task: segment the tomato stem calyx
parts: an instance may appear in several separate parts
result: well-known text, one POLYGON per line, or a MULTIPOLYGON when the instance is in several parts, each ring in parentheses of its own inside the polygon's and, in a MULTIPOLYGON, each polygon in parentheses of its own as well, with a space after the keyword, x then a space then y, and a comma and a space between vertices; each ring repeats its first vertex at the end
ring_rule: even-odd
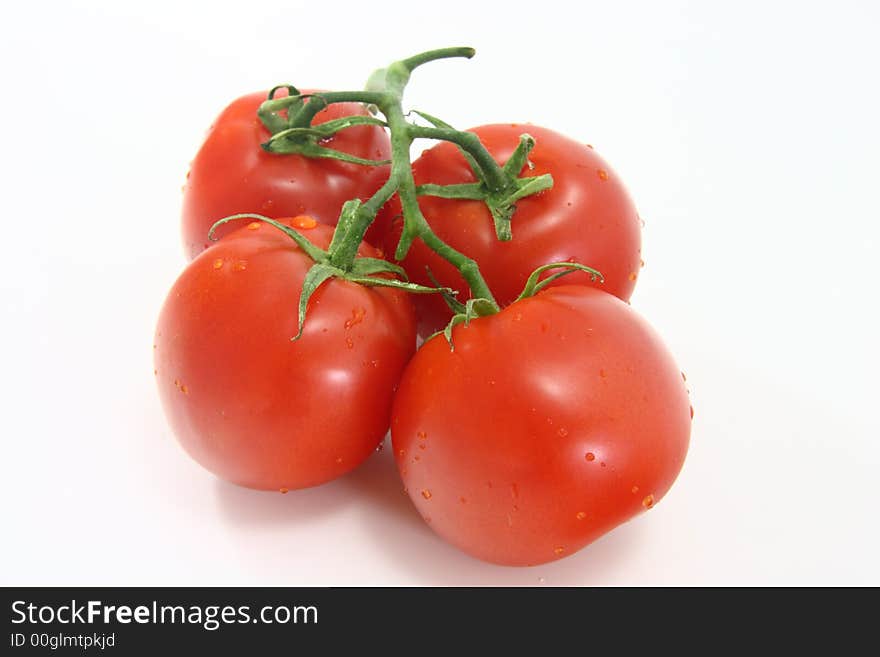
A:
MULTIPOLYGON (((276 220, 254 213, 243 213, 223 218, 216 222, 209 231, 209 239, 216 241, 215 231, 219 226, 232 221, 247 219, 264 222, 278 229, 293 240, 314 263, 305 276, 299 298, 297 318, 297 332, 290 340, 297 341, 303 335, 309 300, 322 284, 331 278, 338 278, 362 285, 390 287, 417 294, 441 293, 445 296, 453 296, 457 293, 450 288, 430 287, 417 284, 409 281, 403 268, 384 259, 358 256, 356 251, 350 262, 346 263, 344 267, 337 266, 333 260, 333 242, 327 251, 315 245, 297 230, 276 220)), ((360 201, 350 201, 346 204, 350 216, 361 207, 360 201)), ((334 233, 335 242, 339 230, 334 233)))
POLYGON ((493 218, 497 238, 502 242, 512 239, 511 220, 516 209, 515 202, 525 197, 550 189, 553 185, 552 175, 548 174, 531 177, 518 177, 528 162, 528 156, 535 144, 534 138, 527 134, 522 134, 516 149, 504 166, 499 166, 488 152, 474 133, 458 131, 446 123, 424 112, 413 111, 435 127, 410 126, 410 131, 414 137, 443 140, 456 144, 470 166, 478 182, 467 184, 441 185, 423 185, 417 188, 418 194, 445 198, 481 200, 485 203, 493 218))

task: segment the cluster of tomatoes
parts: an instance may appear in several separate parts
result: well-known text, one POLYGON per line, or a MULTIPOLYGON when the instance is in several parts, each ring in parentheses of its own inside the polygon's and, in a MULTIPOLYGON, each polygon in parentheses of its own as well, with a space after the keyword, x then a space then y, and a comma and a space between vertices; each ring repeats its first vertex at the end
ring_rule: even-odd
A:
MULTIPOLYGON (((322 148, 376 163, 374 167, 338 158, 272 153, 263 147, 272 134, 257 115, 268 94, 257 93, 234 100, 215 121, 194 161, 184 189, 183 237, 191 261, 173 287, 162 310, 155 338, 155 372, 164 408, 179 442, 195 460, 223 479, 252 488, 285 492, 328 482, 357 467, 379 447, 390 427, 393 451, 404 486, 422 517, 440 536, 474 556, 505 565, 533 565, 567 556, 661 499, 676 478, 687 452, 692 413, 683 376, 654 330, 627 304, 640 272, 641 221, 619 177, 591 147, 535 125, 497 124, 473 129, 483 147, 501 166, 513 156, 524 132, 535 140, 519 175, 552 175, 552 187, 517 199, 510 222, 512 239, 499 240, 492 211, 484 200, 424 194, 418 206, 436 240, 416 239, 400 262, 394 256, 407 220, 398 194, 383 204, 351 264, 333 276, 334 226, 346 201, 367 201, 389 180, 392 145, 384 125, 358 121, 319 141, 322 148), (451 318, 472 295, 458 265, 438 243, 474 261, 494 297, 494 310, 451 318), (444 294, 417 294, 386 284, 391 279, 414 282, 413 289, 444 288, 444 294), (217 225, 213 242, 207 238, 216 221, 237 213, 255 213, 251 219, 217 225), (583 263, 600 272, 545 269, 548 263, 583 263), (316 281, 316 262, 330 272, 316 281)), ((472 159, 452 142, 442 141, 406 167, 417 190, 440 186, 458 190, 481 181, 472 159)), ((368 114, 363 103, 335 102, 313 116, 313 126, 368 114)))

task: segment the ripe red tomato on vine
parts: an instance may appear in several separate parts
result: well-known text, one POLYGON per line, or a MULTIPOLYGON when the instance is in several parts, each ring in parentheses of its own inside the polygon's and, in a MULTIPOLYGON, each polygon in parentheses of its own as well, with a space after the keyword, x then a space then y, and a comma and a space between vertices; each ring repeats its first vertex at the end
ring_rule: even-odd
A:
MULTIPOLYGON (((225 108, 213 124, 192 163, 184 186, 182 228, 184 247, 190 260, 211 245, 207 235, 213 224, 224 217, 240 213, 260 213, 272 218, 308 215, 325 224, 336 225, 343 202, 354 198, 367 199, 387 180, 389 169, 387 165, 371 167, 327 158, 311 158, 296 154, 281 155, 267 152, 260 146, 272 136, 257 116, 257 110, 267 98, 267 92, 256 92, 238 98, 225 108)), ((322 142, 323 146, 364 159, 385 160, 389 157, 390 143, 387 134, 380 126, 358 125, 339 132, 322 142)), ((315 125, 350 116, 367 116, 367 111, 358 103, 330 104, 315 117, 315 125)), ((232 231, 233 226, 221 226, 217 234, 219 238, 232 231)), ((287 95, 283 89, 276 97, 287 95)))
MULTIPOLYGON (((481 126, 471 130, 500 165, 506 163, 518 145, 520 135, 527 132, 536 141, 520 174, 531 176, 552 174, 552 188, 516 201, 516 209, 511 220, 512 240, 499 241, 488 206, 481 200, 441 198, 425 195, 418 198, 421 210, 434 232, 446 243, 476 261, 497 302, 503 306, 515 300, 530 274, 538 267, 551 262, 575 261, 601 271, 605 280, 593 282, 586 273, 573 273, 565 278, 564 284, 594 285, 625 301, 633 292, 641 267, 641 224, 637 210, 619 176, 592 148, 551 130, 528 124, 498 124, 481 126)), ((455 185, 477 181, 472 168, 454 143, 443 142, 426 151, 413 163, 412 172, 416 184, 455 185)), ((466 301, 471 293, 456 268, 418 240, 401 263, 411 279, 426 285, 434 281, 459 291, 458 301, 466 301)), ((368 238, 378 242, 387 254, 393 254, 402 231, 401 206, 395 198, 382 211, 368 238)), ((422 297, 415 299, 423 335, 441 329, 452 315, 440 297, 422 297)))
POLYGON ((658 336, 632 308, 612 295, 587 286, 551 287, 487 316, 456 326, 452 332, 453 350, 441 334, 427 341, 408 365, 395 398, 391 425, 394 453, 404 485, 420 514, 440 536, 469 554, 491 562, 508 565, 534 565, 568 556, 628 519, 658 504, 675 479, 687 453, 691 423, 688 394, 678 367, 658 336))
MULTIPOLYGON (((334 277, 322 284, 309 299, 309 314, 297 341, 297 300, 313 261, 281 231, 256 221, 227 235, 192 261, 173 286, 162 309, 156 332, 154 357, 159 393, 170 424, 183 448, 204 467, 225 480, 251 488, 285 491, 324 483, 354 468, 370 455, 387 433, 392 400, 400 375, 415 348, 415 315, 407 293, 385 287, 368 287, 334 277)), ((307 216, 291 221, 314 244, 324 249, 330 242, 332 229, 307 216)), ((361 256, 376 257, 378 252, 364 243, 358 251, 361 256)))

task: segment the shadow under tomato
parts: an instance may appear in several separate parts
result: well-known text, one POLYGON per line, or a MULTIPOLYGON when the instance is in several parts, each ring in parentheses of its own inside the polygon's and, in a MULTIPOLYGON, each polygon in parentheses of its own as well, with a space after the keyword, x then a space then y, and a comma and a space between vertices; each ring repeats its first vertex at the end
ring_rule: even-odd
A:
MULTIPOLYGON (((386 448, 372 455, 356 469, 340 478, 316 487, 291 491, 284 493, 247 489, 218 479, 215 483, 218 505, 233 527, 248 528, 274 527, 292 523, 303 524, 323 520, 353 505, 362 506, 364 514, 371 518, 376 506, 381 507, 383 516, 387 515, 395 520, 432 535, 404 493, 395 465, 386 448)), ((387 437, 383 447, 389 443, 387 437)))
POLYGON ((245 488, 217 479, 215 485, 219 508, 233 527, 250 529, 282 526, 293 522, 300 525, 323 520, 355 502, 352 498, 350 492, 340 485, 344 478, 312 488, 291 491, 285 494, 273 491, 262 491, 245 488))

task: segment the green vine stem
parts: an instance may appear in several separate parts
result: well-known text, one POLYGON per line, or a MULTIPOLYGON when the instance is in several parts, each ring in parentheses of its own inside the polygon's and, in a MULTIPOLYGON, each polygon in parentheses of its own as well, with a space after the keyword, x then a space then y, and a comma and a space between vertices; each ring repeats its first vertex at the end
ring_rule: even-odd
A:
MULTIPOLYGON (((414 112, 433 125, 421 126, 408 122, 402 106, 404 90, 414 69, 423 64, 440 59, 472 57, 476 52, 470 47, 453 47, 429 51, 395 62, 371 75, 365 91, 345 91, 302 94, 292 84, 274 87, 258 111, 258 117, 272 135, 262 148, 276 154, 296 153, 309 157, 326 157, 368 166, 384 164, 388 162, 358 158, 327 147, 322 143, 337 132, 357 125, 379 125, 389 129, 392 154, 390 175, 385 183, 368 201, 351 200, 343 206, 330 246, 326 252, 309 254, 315 262, 300 297, 300 334, 309 296, 329 277, 339 276, 367 284, 390 284, 387 277, 371 278, 362 274, 364 259, 357 257, 357 250, 379 210, 396 192, 400 199, 404 221, 403 231, 395 253, 396 260, 404 259, 414 240, 419 238, 431 249, 458 269, 477 301, 467 306, 467 318, 499 312, 499 307, 476 262, 447 244, 432 231, 419 206, 418 195, 482 199, 492 214, 499 240, 511 239, 510 222, 517 200, 549 188, 553 184, 551 176, 519 177, 535 140, 524 134, 509 161, 503 166, 496 162, 475 134, 456 130, 442 121, 424 112, 414 112), (448 141, 459 147, 479 182, 459 185, 416 185, 413 177, 410 151, 413 140, 422 138, 448 141), (384 117, 384 121, 374 116, 354 117, 311 125, 317 114, 331 103, 359 102, 384 117), (279 89, 287 89, 288 95, 275 97, 279 89)), ((440 291, 446 299, 453 299, 452 291, 397 282, 415 292, 440 291)), ((290 235, 302 247, 305 237, 290 235)), ((287 234, 297 231, 279 225, 287 234)), ((383 268, 384 274, 401 272, 383 268)))

